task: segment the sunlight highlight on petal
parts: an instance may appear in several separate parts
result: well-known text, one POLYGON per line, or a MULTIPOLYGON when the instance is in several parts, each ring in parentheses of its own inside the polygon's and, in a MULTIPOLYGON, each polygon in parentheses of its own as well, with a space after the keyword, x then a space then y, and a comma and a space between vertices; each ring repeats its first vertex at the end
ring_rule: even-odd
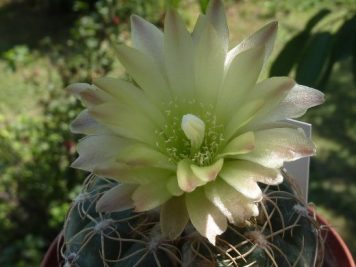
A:
POLYGON ((193 225, 200 234, 205 237, 214 245, 215 245, 216 236, 222 234, 226 230, 227 226, 227 221, 224 215, 220 211, 220 210, 213 205, 206 197, 203 189, 197 189, 192 193, 186 194, 185 200, 189 216, 193 225))
POLYGON ((252 161, 269 168, 281 168, 284 162, 293 161, 303 157, 315 155, 315 146, 305 135, 302 129, 282 128, 278 128, 276 129, 271 129, 258 131, 255 133, 256 141, 256 148, 252 152, 239 156, 239 158, 252 161))

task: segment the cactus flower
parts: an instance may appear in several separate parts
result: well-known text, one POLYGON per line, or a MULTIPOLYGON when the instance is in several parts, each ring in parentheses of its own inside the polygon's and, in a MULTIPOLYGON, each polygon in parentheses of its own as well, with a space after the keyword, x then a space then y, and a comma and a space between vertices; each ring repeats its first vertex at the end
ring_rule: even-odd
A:
POLYGON ((214 244, 215 238, 226 230, 229 223, 237 225, 245 224, 250 218, 258 215, 258 204, 264 196, 259 184, 276 185, 283 181, 280 169, 284 163, 315 154, 315 146, 302 132, 284 120, 302 116, 307 109, 323 102, 323 94, 317 90, 297 84, 289 77, 274 77, 259 81, 259 74, 272 51, 277 29, 277 22, 271 22, 230 50, 228 48, 228 31, 222 0, 211 0, 205 15, 200 15, 192 32, 188 32, 182 20, 175 11, 167 11, 164 32, 138 16, 131 17, 132 46, 118 45, 117 52, 119 59, 132 79, 101 78, 94 81, 92 85, 79 83, 70 85, 69 89, 81 98, 87 109, 81 112, 72 124, 72 132, 86 134, 77 147, 79 156, 71 166, 91 172, 97 175, 116 179, 119 183, 103 195, 97 204, 97 210, 104 212, 118 211, 133 208, 138 212, 159 209, 162 234, 174 240, 182 233, 189 220, 199 233, 214 244))

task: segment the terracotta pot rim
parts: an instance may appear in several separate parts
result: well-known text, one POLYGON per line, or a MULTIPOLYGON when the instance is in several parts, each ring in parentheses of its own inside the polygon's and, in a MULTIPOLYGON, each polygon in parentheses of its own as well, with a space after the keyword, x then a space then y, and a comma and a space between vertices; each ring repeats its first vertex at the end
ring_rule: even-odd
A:
POLYGON ((327 227, 326 240, 326 244, 330 244, 331 242, 334 244, 336 243, 337 248, 333 247, 329 247, 333 249, 337 249, 338 259, 342 257, 343 263, 347 264, 346 266, 342 265, 338 266, 341 267, 356 267, 353 257, 348 247, 345 242, 339 234, 331 224, 329 223, 322 217, 318 214, 316 214, 317 219, 322 225, 326 225, 327 227))
POLYGON ((59 252, 59 250, 58 250, 61 245, 63 241, 63 236, 61 231, 55 238, 50 245, 40 265, 40 267, 59 267, 60 265, 61 260, 59 252))

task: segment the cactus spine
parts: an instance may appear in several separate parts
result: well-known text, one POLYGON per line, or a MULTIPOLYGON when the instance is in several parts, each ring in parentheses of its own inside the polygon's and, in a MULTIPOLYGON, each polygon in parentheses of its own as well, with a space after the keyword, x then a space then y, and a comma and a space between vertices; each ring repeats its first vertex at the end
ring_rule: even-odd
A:
POLYGON ((160 229, 159 213, 156 209, 149 212, 136 213, 132 210, 109 213, 98 213, 95 209, 95 204, 102 194, 114 186, 117 182, 97 176, 91 175, 85 181, 82 191, 74 201, 66 219, 63 231, 64 244, 61 249, 64 267, 74 266, 137 267, 147 267, 190 266, 194 267, 213 266, 223 267, 228 266, 283 266, 304 267, 321 266, 323 250, 320 229, 312 211, 301 201, 289 178, 285 175, 284 183, 278 186, 265 186, 264 191, 264 197, 259 206, 260 216, 249 219, 249 225, 239 226, 229 225, 228 230, 218 238, 215 247, 196 232, 192 225, 188 224, 183 233, 178 239, 171 241, 162 236, 160 229))

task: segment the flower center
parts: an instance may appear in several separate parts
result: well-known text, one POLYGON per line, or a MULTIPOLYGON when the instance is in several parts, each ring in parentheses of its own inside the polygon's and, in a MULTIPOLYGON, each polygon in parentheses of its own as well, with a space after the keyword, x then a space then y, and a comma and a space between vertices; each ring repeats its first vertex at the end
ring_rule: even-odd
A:
POLYGON ((190 140, 191 144, 191 154, 193 154, 200 149, 201 146, 204 139, 205 131, 205 123, 198 117, 194 115, 190 114, 187 114, 182 117, 181 126, 182 129, 186 137, 190 140))
POLYGON ((168 106, 165 112, 166 118, 166 123, 161 129, 156 131, 159 137, 159 141, 157 145, 162 152, 166 153, 169 157, 170 161, 177 163, 183 159, 189 159, 199 166, 207 166, 213 163, 219 149, 220 145, 223 140, 223 127, 217 123, 217 119, 213 111, 213 107, 198 102, 194 100, 190 100, 186 101, 182 100, 175 100, 168 104, 168 106))

